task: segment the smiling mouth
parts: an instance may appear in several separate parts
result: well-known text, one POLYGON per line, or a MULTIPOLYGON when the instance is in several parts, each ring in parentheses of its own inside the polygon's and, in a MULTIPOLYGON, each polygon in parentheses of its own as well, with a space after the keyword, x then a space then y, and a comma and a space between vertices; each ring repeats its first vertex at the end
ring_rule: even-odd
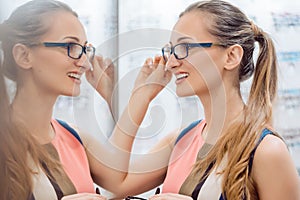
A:
POLYGON ((81 76, 80 74, 73 73, 69 73, 67 74, 70 78, 74 78, 75 79, 80 80, 81 76))
POLYGON ((177 81, 187 78, 189 75, 189 73, 179 73, 181 74, 176 74, 176 79, 177 81))

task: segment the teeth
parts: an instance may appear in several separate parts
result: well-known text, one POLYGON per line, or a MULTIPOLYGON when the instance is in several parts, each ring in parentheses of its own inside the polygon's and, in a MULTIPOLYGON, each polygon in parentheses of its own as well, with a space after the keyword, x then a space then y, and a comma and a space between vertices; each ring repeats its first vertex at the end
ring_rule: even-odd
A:
POLYGON ((179 80, 185 78, 186 78, 190 75, 187 73, 181 73, 176 75, 176 79, 179 80))
POLYGON ((81 75, 74 73, 68 73, 68 76, 72 78, 79 79, 81 78, 81 75))

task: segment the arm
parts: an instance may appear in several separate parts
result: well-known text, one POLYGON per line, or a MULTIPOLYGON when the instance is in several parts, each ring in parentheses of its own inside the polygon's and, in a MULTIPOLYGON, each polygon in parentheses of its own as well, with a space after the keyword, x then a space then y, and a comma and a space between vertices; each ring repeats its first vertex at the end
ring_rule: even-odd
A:
POLYGON ((293 200, 300 199, 300 187, 297 173, 293 161, 290 156, 287 148, 283 141, 279 138, 272 135, 268 135, 262 142, 259 146, 256 153, 254 158, 253 169, 253 173, 252 175, 257 186, 257 190, 259 195, 259 199, 264 200, 293 200))
POLYGON ((129 166, 130 154, 134 139, 138 129, 143 120, 149 105, 152 100, 165 86, 171 80, 171 73, 164 70, 163 58, 156 58, 153 65, 151 67, 146 63, 142 68, 135 83, 135 87, 131 96, 128 104, 123 113, 118 121, 110 138, 103 140, 100 139, 99 142, 88 142, 88 153, 87 153, 93 177, 96 183, 105 188, 120 196, 136 193, 147 190, 159 184, 163 181, 165 175, 171 150, 165 147, 163 154, 166 156, 161 156, 161 152, 157 152, 137 159, 139 163, 144 163, 138 167, 134 167, 134 170, 129 173, 129 166), (143 170, 147 163, 156 163, 157 158, 161 158, 158 162, 164 162, 158 167, 147 171, 143 170), (98 145, 90 145, 93 143, 98 145))
POLYGON ((122 178, 124 174, 118 170, 112 171, 113 166, 110 167, 104 164, 104 165, 95 157, 88 151, 92 159, 89 158, 90 164, 91 169, 95 169, 93 175, 95 182, 100 185, 104 188, 114 193, 119 197, 123 197, 129 195, 136 195, 142 193, 162 184, 164 180, 166 173, 171 152, 173 148, 175 139, 179 133, 174 131, 171 135, 170 133, 157 144, 148 152, 144 154, 135 155, 131 155, 131 158, 127 176, 121 183, 115 183, 110 180, 107 182, 108 178, 116 177, 115 173, 119 173, 122 178))

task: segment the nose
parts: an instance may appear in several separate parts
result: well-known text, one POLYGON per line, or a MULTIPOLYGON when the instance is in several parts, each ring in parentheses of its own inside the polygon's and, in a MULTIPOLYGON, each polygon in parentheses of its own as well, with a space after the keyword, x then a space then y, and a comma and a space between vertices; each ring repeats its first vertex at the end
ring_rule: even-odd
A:
POLYGON ((167 64, 166 62, 166 67, 167 69, 172 71, 172 69, 177 68, 179 65, 180 67, 180 61, 176 59, 177 58, 173 55, 175 54, 171 54, 169 58, 168 59, 167 64))
POLYGON ((86 71, 92 68, 92 65, 88 57, 84 52, 81 57, 79 58, 81 59, 76 60, 76 65, 79 67, 84 69, 84 71, 86 71))

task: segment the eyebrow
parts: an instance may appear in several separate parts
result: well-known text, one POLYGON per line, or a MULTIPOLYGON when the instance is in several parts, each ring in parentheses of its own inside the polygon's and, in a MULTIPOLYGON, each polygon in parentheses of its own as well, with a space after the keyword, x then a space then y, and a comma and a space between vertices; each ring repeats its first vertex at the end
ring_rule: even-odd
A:
MULTIPOLYGON (((67 36, 63 38, 63 40, 66 39, 72 39, 76 41, 77 42, 79 42, 79 39, 77 37, 73 36, 67 36)), ((85 41, 84 45, 88 43, 89 42, 85 41)))
POLYGON ((193 38, 189 37, 185 36, 187 37, 181 37, 177 39, 177 42, 181 42, 180 41, 188 39, 189 40, 193 40, 193 38))

